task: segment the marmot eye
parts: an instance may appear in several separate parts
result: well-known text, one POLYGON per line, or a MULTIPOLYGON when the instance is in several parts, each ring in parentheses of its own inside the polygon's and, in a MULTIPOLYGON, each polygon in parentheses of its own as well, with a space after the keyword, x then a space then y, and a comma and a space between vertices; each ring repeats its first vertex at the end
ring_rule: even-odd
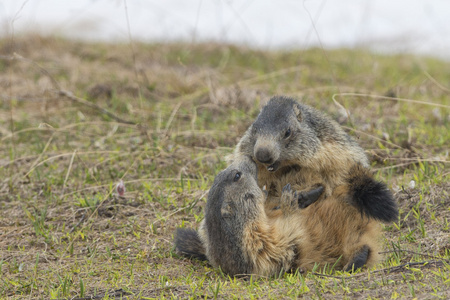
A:
POLYGON ((233 181, 236 182, 240 180, 242 174, 240 173, 242 172, 237 172, 234 177, 233 181))
POLYGON ((291 133, 291 129, 289 128, 285 133, 284 137, 286 138, 290 137, 291 133))

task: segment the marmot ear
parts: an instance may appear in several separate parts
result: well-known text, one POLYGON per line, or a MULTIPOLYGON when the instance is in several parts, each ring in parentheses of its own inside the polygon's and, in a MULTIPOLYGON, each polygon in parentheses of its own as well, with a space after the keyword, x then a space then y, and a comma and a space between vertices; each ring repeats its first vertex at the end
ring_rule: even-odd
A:
POLYGON ((302 112, 300 108, 296 103, 293 108, 294 112, 294 113, 296 116, 298 121, 301 122, 302 120, 302 112))

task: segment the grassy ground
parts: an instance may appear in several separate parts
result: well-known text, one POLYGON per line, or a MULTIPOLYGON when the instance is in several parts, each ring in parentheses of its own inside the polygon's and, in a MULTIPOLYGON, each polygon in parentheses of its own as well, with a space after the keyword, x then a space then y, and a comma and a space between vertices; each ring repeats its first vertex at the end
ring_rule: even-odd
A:
POLYGON ((193 45, 89 44, 31 36, 0 40, 0 261, 0 294, 2 298, 74 298, 79 299, 122 298, 298 298, 446 298, 450 298, 450 169, 449 165, 450 127, 450 62, 401 55, 381 56, 362 51, 312 49, 307 51, 265 52, 214 44, 193 45), (257 115, 261 105, 273 94, 291 95, 332 115, 356 137, 372 159, 376 176, 389 184, 399 202, 401 215, 397 223, 385 227, 385 260, 374 269, 353 274, 316 270, 306 275, 286 274, 276 278, 233 279, 202 262, 182 259, 173 252, 173 232, 177 226, 196 227, 202 218, 207 191, 216 173, 225 167, 224 156, 230 152, 243 132, 257 115), (114 186, 122 178, 127 190, 124 199, 114 195, 114 186), (350 118, 333 100, 348 109, 350 118))

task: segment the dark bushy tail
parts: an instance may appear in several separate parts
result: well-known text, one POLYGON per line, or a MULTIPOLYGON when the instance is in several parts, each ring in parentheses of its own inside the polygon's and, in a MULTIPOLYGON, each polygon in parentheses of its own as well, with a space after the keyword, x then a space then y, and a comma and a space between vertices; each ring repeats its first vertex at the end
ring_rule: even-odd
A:
POLYGON ((359 165, 352 168, 349 173, 348 179, 349 197, 349 201, 359 209, 364 215, 383 222, 390 222, 398 220, 398 209, 397 204, 391 192, 384 183, 375 180, 369 170, 359 165))
POLYGON ((183 228, 177 228, 175 236, 175 244, 176 250, 178 254, 190 258, 195 258, 201 260, 207 260, 206 253, 205 249, 201 241, 197 231, 193 229, 183 228))

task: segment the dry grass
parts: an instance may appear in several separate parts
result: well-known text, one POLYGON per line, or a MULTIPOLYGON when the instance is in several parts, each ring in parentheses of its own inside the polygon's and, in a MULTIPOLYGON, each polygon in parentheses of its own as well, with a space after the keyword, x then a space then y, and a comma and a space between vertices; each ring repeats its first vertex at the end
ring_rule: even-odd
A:
POLYGON ((328 52, 325 60, 322 51, 264 52, 216 44, 191 45, 187 44, 134 44, 134 54, 129 45, 90 44, 36 36, 26 36, 0 42, 0 296, 7 298, 173 298, 292 298, 450 298, 450 214, 449 179, 450 103, 449 99, 450 63, 409 56, 379 56, 363 51, 336 50, 328 52), (274 278, 232 279, 202 262, 181 259, 173 251, 172 235, 177 226, 196 227, 201 218, 207 191, 216 173, 225 166, 223 157, 230 152, 243 132, 256 116, 261 105, 273 94, 291 95, 332 115, 354 134, 372 158, 377 175, 394 189, 401 208, 400 220, 385 229, 386 260, 376 268, 352 275, 318 270, 307 275, 287 274, 274 278), (124 199, 114 194, 114 186, 122 178, 127 189, 124 199))

